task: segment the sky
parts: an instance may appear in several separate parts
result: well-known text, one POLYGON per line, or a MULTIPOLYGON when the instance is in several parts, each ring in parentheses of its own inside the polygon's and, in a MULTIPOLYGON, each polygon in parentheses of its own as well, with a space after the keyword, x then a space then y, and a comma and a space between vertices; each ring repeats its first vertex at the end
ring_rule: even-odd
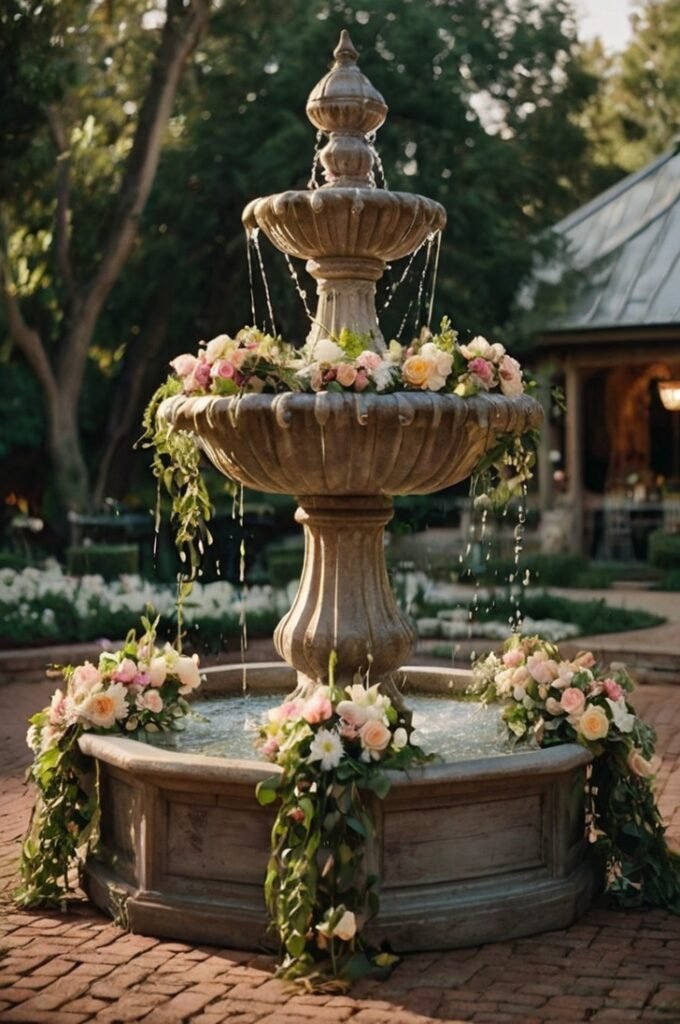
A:
POLYGON ((634 4, 633 0, 577 0, 577 8, 582 13, 579 21, 581 38, 589 39, 595 36, 600 36, 607 51, 620 51, 628 41, 631 35, 629 18, 634 4))

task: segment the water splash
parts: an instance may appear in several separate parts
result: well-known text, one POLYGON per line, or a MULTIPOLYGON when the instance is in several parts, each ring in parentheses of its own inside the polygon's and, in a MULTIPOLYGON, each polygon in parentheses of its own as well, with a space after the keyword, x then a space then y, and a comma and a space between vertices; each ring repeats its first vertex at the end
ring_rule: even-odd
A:
POLYGON ((427 276, 432 253, 432 241, 435 235, 431 235, 422 243, 417 252, 426 246, 426 254, 424 264, 420 276, 419 284, 416 299, 412 297, 400 324, 397 334, 397 340, 401 340, 402 335, 414 306, 414 302, 416 303, 415 316, 415 330, 417 331, 421 324, 421 318, 422 300, 425 282, 427 276))
POLYGON ((326 137, 326 133, 321 130, 317 131, 313 159, 309 179, 306 186, 308 190, 317 190, 320 186, 318 177, 320 160, 320 152, 326 137))
POLYGON ((374 144, 376 137, 376 131, 368 132, 366 137, 373 159, 373 169, 371 170, 370 177, 372 187, 384 189, 388 189, 388 185, 382 161, 378 151, 374 144))

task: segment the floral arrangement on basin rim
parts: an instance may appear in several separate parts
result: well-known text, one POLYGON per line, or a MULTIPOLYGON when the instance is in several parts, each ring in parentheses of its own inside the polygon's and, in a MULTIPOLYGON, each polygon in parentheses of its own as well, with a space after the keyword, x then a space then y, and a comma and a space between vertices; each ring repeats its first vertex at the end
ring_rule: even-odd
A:
POLYGON ((102 652, 96 665, 89 662, 76 666, 55 667, 52 673, 62 676, 66 686, 55 691, 49 706, 32 716, 26 740, 35 756, 29 774, 37 786, 38 794, 29 831, 23 843, 20 867, 22 882, 15 896, 21 906, 60 905, 69 889, 68 870, 96 837, 98 817, 98 785, 92 778, 93 762, 79 750, 78 741, 85 731, 143 739, 155 733, 181 730, 188 707, 185 697, 200 684, 198 656, 187 657, 168 644, 161 648, 155 644, 157 622, 142 618, 143 633, 139 639, 132 630, 119 650, 102 652))
POLYGON ((660 905, 680 913, 680 856, 667 848, 664 829, 653 792, 653 778, 660 764, 654 754, 655 732, 638 717, 627 699, 634 685, 623 664, 613 664, 606 670, 596 665, 592 652, 582 652, 570 660, 561 657, 558 647, 540 638, 515 635, 506 642, 500 655, 492 653, 475 661, 470 695, 486 703, 497 701, 504 703, 502 716, 514 739, 545 747, 569 742, 581 744, 593 754, 586 787, 586 831, 602 871, 603 884, 610 899, 621 907, 660 905))
POLYGON ((185 353, 175 358, 170 365, 181 382, 181 391, 188 395, 231 395, 281 391, 318 392, 323 391, 388 393, 404 390, 419 390, 457 394, 464 397, 497 390, 510 397, 521 395, 525 388, 521 368, 500 343, 491 343, 479 335, 464 345, 458 343, 458 334, 445 316, 438 332, 433 334, 426 328, 406 347, 393 339, 382 354, 368 348, 370 338, 343 329, 336 338, 322 338, 298 351, 279 337, 275 338, 253 327, 242 328, 233 338, 224 333, 201 345, 197 355, 185 353))
POLYGON ((334 654, 330 660, 328 685, 316 687, 306 699, 294 697, 270 711, 260 729, 256 744, 261 754, 279 765, 283 772, 259 784, 257 797, 264 805, 279 799, 265 884, 265 899, 283 952, 278 976, 302 980, 317 987, 329 979, 340 986, 370 972, 388 969, 399 959, 388 953, 369 949, 362 935, 363 927, 378 911, 377 877, 367 862, 367 847, 376 832, 370 804, 376 798, 384 798, 390 787, 387 769, 406 769, 430 758, 411 741, 411 715, 394 704, 378 687, 359 675, 343 690, 334 683, 334 654))

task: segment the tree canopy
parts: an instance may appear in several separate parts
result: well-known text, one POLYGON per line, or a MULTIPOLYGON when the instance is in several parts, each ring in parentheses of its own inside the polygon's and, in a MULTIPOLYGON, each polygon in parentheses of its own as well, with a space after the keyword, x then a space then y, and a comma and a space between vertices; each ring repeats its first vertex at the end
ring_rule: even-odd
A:
MULTIPOLYGON (((143 405, 173 355, 216 333, 235 330, 252 319, 241 209, 255 196, 307 185, 315 137, 304 115, 306 96, 323 71, 342 27, 350 27, 363 70, 389 102, 390 113, 377 141, 390 188, 423 193, 444 203, 449 219, 442 246, 435 318, 446 312, 462 330, 501 332, 510 315, 512 300, 546 227, 591 196, 594 187, 592 134, 585 121, 599 85, 578 41, 570 0, 287 0, 222 0, 209 6, 208 0, 168 0, 167 19, 140 0, 121 3, 68 0, 8 0, 1 14, 0 111, 7 129, 0 159, 5 331, 0 357, 11 362, 17 393, 43 396, 13 414, 27 423, 25 455, 40 451, 34 439, 41 434, 49 447, 49 489, 64 508, 84 508, 112 494, 123 499, 130 492, 136 457, 130 453, 143 405)), ((290 341, 303 341, 307 321, 281 255, 263 251, 280 328, 290 341)), ((409 303, 402 297, 382 320, 387 335, 396 331, 409 303)), ((20 478, 10 479, 5 490, 22 486, 20 478)))

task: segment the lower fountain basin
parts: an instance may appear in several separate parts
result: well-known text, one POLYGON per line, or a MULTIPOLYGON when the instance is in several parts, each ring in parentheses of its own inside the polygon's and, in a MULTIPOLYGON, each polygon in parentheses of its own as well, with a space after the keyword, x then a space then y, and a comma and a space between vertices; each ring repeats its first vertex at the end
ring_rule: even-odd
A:
MULTIPOLYGON (((583 827, 583 786, 590 755, 575 744, 507 756, 484 757, 455 763, 425 765, 406 774, 394 773, 392 789, 384 801, 375 801, 376 838, 367 854, 382 879, 380 912, 368 931, 373 941, 387 940, 395 951, 453 948, 517 937, 567 926, 589 907, 597 886, 583 827)), ((250 949, 272 946, 262 894, 274 810, 258 806, 253 792, 257 783, 278 770, 267 763, 168 751, 131 740, 86 734, 80 741, 82 750, 98 760, 101 782, 101 843, 84 868, 84 885, 94 902, 137 933, 250 949)), ((464 689, 470 673, 442 669, 404 668, 409 688, 436 694, 464 689)), ((295 672, 287 666, 278 663, 246 666, 248 689, 290 691, 296 683, 295 672)), ((237 692, 243 687, 243 665, 210 670, 203 692, 237 692)))

